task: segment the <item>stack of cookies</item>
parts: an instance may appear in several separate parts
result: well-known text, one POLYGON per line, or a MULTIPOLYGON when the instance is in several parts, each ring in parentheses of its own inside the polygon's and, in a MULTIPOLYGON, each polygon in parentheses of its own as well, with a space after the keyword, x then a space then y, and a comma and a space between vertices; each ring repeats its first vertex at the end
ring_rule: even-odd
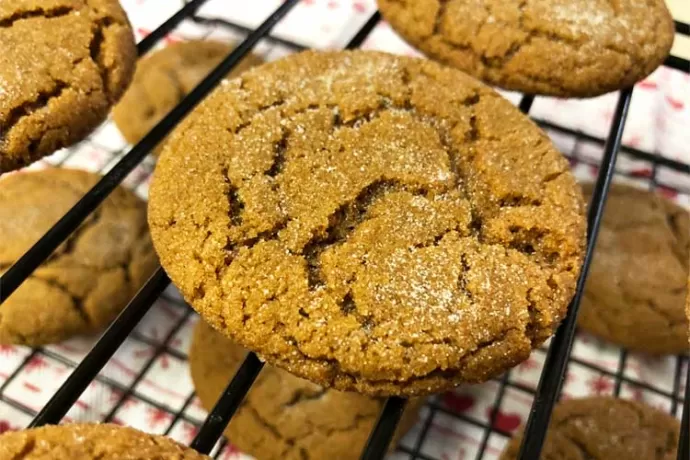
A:
MULTIPOLYGON (((585 198, 566 161, 537 126, 483 82, 532 93, 572 97, 592 96, 631 85, 651 73, 669 53, 674 26, 662 0, 613 2, 534 0, 524 2, 379 0, 382 13, 405 38, 438 62, 364 51, 305 52, 253 68, 260 60, 252 55, 179 125, 160 150, 150 194, 147 228, 144 206, 128 191, 118 190, 2 307, 0 343, 44 344, 105 327, 152 271, 156 252, 165 271, 200 316, 189 355, 192 378, 203 405, 210 410, 249 349, 268 363, 226 431, 234 444, 259 459, 357 458, 387 395, 412 398, 396 435, 414 425, 421 398, 465 384, 487 382, 525 360, 560 325, 575 292, 586 245, 585 198), (31 321, 19 320, 26 311, 36 311, 31 321)), ((13 49, 0 55, 0 78, 11 91, 0 92, 0 172, 16 169, 82 138, 101 121, 134 80, 113 114, 127 141, 137 142, 233 49, 229 44, 194 41, 176 44, 142 59, 133 78, 134 47, 128 22, 116 1, 51 1, 42 6, 22 1, 0 13, 0 38, 13 49)), ((687 347, 683 308, 690 250, 690 223, 687 212, 659 197, 622 186, 613 187, 580 318, 581 327, 634 350, 676 354, 687 347)), ((675 420, 638 404, 604 398, 565 402, 555 410, 544 458, 611 458, 615 455, 674 455, 679 430, 675 420)), ((79 171, 53 170, 10 176, 0 184, 0 239, 11 243, 0 251, 0 270, 6 269, 98 179, 79 171)), ((30 458, 68 453, 88 458, 116 458, 125 451, 148 457, 202 458, 181 446, 131 430, 104 425, 78 425, 68 428, 47 428, 0 436, 0 456, 30 458)), ((504 458, 516 458, 520 437, 505 450, 504 458)))

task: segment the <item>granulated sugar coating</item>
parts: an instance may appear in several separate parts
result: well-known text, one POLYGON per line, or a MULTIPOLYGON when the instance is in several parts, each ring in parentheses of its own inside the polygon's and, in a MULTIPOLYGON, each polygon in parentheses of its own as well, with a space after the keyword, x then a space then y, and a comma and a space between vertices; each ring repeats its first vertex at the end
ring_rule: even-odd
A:
POLYGON ((161 156, 150 192, 149 221, 155 247, 168 274, 189 301, 213 327, 272 364, 320 384, 375 395, 432 393, 466 382, 483 382, 525 359, 533 348, 549 337, 565 313, 579 273, 585 239, 582 195, 564 160, 541 131, 501 96, 463 73, 427 61, 371 52, 306 52, 250 70, 237 79, 225 82, 176 130, 161 156))
POLYGON ((211 460, 208 456, 200 454, 194 450, 164 436, 145 433, 135 429, 108 423, 75 423, 57 426, 49 426, 5 433, 0 436, 0 460, 90 459, 111 460, 144 460, 163 459, 186 460, 211 460))
POLYGON ((487 82, 510 90, 567 97, 589 97, 627 87, 644 78, 660 65, 669 54, 674 37, 674 21, 662 0, 379 0, 380 11, 402 37, 430 57, 463 70, 487 82))
POLYGON ((0 0, 0 174, 9 170, 17 169, 82 139, 105 119, 111 106, 118 100, 130 82, 136 61, 136 51, 132 30, 125 14, 117 0, 0 0))

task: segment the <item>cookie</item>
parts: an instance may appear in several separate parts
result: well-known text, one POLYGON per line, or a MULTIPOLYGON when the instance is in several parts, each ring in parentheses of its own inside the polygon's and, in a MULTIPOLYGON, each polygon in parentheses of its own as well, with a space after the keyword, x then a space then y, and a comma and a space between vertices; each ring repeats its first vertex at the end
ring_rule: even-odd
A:
POLYGON ((565 314, 580 268, 585 240, 584 206, 581 192, 563 159, 544 133, 501 96, 465 74, 429 61, 374 52, 304 52, 245 72, 239 79, 224 82, 176 131, 160 157, 150 192, 149 221, 156 249, 168 274, 194 308, 215 328, 268 362, 322 386, 374 395, 418 395, 442 391, 463 382, 481 382, 496 376, 528 357, 531 350, 550 336, 565 314))
MULTIPOLYGON (((156 259, 147 230, 145 204, 131 192, 118 187, 74 234, 9 297, 0 310, 0 344, 18 344, 34 346, 58 342, 78 334, 97 332, 105 328, 129 301, 152 273, 156 265, 156 259)), ((0 259, 0 273, 6 270, 43 235, 99 180, 99 176, 84 171, 64 169, 48 169, 11 175, 0 180, 0 259)))
MULTIPOLYGON (((670 460, 675 459, 681 425, 675 418, 659 410, 638 402, 605 397, 592 397, 588 398, 565 400, 554 407, 550 425, 540 458, 546 460, 608 460, 615 459, 670 460)), ((510 441, 500 458, 504 460, 517 459, 522 439, 522 432, 510 441)))
MULTIPOLYGON (((234 49, 234 45, 215 41, 192 40, 172 44, 145 57, 139 61, 132 84, 113 111, 113 120, 127 141, 132 144, 137 143, 205 77, 234 49)), ((250 54, 241 61, 228 76, 236 76, 245 70, 263 62, 259 57, 250 54)), ((159 154, 159 148, 154 153, 159 154)))
POLYGON ((492 0, 377 0, 380 10, 384 17, 405 40, 432 58, 467 72, 489 84, 516 91, 565 97, 590 97, 629 86, 647 76, 663 62, 670 52, 675 30, 672 18, 663 0, 638 1, 634 0, 532 0, 514 1, 492 0))
POLYGON ((148 434, 132 428, 109 424, 84 423, 42 427, 0 434, 0 460, 20 459, 25 460, 54 459, 62 459, 141 460, 161 460, 165 459, 188 460, 200 460, 209 458, 164 436, 148 434))
MULTIPOLYGON (((686 352, 688 323, 684 310, 690 259, 690 216, 686 210, 657 194, 629 186, 614 184, 611 188, 578 318, 580 328, 606 340, 631 350, 656 354, 674 354, 686 352)), ((584 186, 587 197, 592 196, 593 184, 584 186)))
MULTIPOLYGON (((225 434, 239 450, 260 460, 279 459, 322 459, 357 460, 383 407, 383 400, 357 394, 325 389, 274 367, 266 366, 261 372, 239 409, 226 429, 225 434)), ((203 321, 199 321, 195 327, 189 353, 190 371, 195 390, 204 408, 210 411, 244 359, 247 352, 213 329, 203 321)), ((408 403, 391 446, 416 422, 421 401, 413 400, 408 403)))
POLYGON ((124 12, 116 0, 15 0, 0 4, 0 173, 22 167, 84 138, 106 118, 111 106, 117 102, 131 80, 136 59, 136 51, 132 30, 124 12))

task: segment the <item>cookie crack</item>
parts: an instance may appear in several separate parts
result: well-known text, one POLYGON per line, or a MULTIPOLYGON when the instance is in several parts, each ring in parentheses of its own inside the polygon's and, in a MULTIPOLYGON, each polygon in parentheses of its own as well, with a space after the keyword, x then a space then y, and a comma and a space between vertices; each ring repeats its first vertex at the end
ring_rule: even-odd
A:
POLYGON ((443 19, 446 13, 447 7, 449 0, 439 0, 439 6, 436 15, 434 19, 434 23, 432 35, 441 35, 441 30, 443 19))
POLYGON ((39 91, 35 99, 26 101, 10 110, 4 120, 0 120, 0 144, 6 142, 12 130, 20 121, 26 117, 30 117, 37 112, 47 107, 51 101, 59 98, 63 95, 64 91, 70 88, 70 85, 63 81, 59 80, 55 80, 55 86, 49 90, 39 91))
MULTIPOLYGON (((46 261, 46 263, 56 262, 65 257, 73 254, 76 248, 78 241, 85 232, 99 223, 102 216, 102 209, 98 207, 92 214, 89 219, 85 222, 70 235, 63 245, 61 249, 59 247, 46 261)), ((89 266, 84 267, 93 269, 95 267, 89 266)))
POLYGON ((315 391, 309 391, 302 389, 298 389, 293 395, 291 399, 287 402, 281 405, 282 408, 289 408, 300 404, 308 401, 312 401, 321 399, 325 394, 328 390, 324 388, 320 388, 319 390, 315 391))
POLYGON ((382 178, 374 181, 360 191, 355 198, 340 205, 328 218, 328 226, 321 232, 315 234, 302 249, 302 253, 307 263, 308 283, 310 289, 314 290, 325 285, 321 272, 319 260, 322 253, 328 249, 345 241, 364 220, 369 208, 376 202, 393 192, 407 191, 419 196, 424 196, 427 192, 423 186, 409 186, 398 180, 382 178))
POLYGON ((255 409, 251 403, 245 402, 243 406, 259 424, 263 426, 267 430, 272 433, 275 437, 282 440, 287 440, 280 432, 276 426, 272 424, 267 420, 259 414, 259 412, 255 409))
POLYGON ((114 101, 110 89, 110 73, 105 61, 103 47, 105 40, 105 31, 113 25, 117 24, 113 18, 106 16, 95 21, 92 30, 92 36, 89 45, 89 54, 92 61, 97 67, 99 72, 103 92, 112 104, 114 101))
POLYGON ((25 444, 22 447, 20 451, 14 454, 11 460, 24 460, 28 458, 33 452, 36 448, 36 441, 34 437, 27 437, 25 444))
POLYGON ((38 272, 31 277, 61 291, 71 299, 74 311, 80 316, 85 325, 89 326, 92 324, 92 320, 86 311, 84 303, 90 293, 87 293, 82 297, 76 295, 66 286, 53 278, 43 276, 38 272))
POLYGON ((224 180, 228 188, 226 194, 229 207, 228 214, 228 218, 231 226, 237 226, 241 225, 243 220, 242 215, 245 205, 239 196, 239 188, 234 184, 232 182, 229 176, 228 170, 226 167, 222 172, 224 180))
POLYGON ((287 129, 282 129, 282 135, 280 140, 274 144, 274 148, 273 161, 269 169, 264 172, 265 175, 269 177, 274 178, 281 173, 286 162, 285 156, 288 146, 288 141, 291 133, 287 129))
POLYGON ((687 322, 687 319, 683 316, 680 318, 674 318, 667 312, 662 308, 657 305, 653 299, 646 299, 646 305, 652 310, 662 317, 668 322, 669 326, 674 326, 679 324, 683 324, 687 322))
MULTIPOLYGON (((338 303, 340 311, 345 315, 354 315, 359 323, 361 328, 366 334, 370 334, 372 330, 376 325, 373 318, 373 315, 363 315, 358 312, 357 305, 354 299, 351 288, 338 303)), ((366 350, 367 344, 362 344, 362 351, 366 350)))
POLYGON ((8 28, 18 21, 33 18, 38 18, 51 19, 66 16, 76 10, 68 6, 61 5, 51 8, 38 7, 33 9, 15 12, 9 16, 0 19, 0 28, 8 28))
MULTIPOLYGON (((226 245, 224 249, 226 253, 225 265, 224 269, 230 265, 237 254, 240 248, 245 248, 251 250, 253 247, 261 242, 273 241, 278 239, 280 231, 286 228, 291 219, 285 218, 275 223, 270 229, 258 233, 256 236, 242 239, 234 243, 229 236, 226 245)), ((217 275, 221 275, 218 272, 217 275)))
POLYGON ((436 246, 448 235, 452 233, 460 233, 462 229, 459 228, 459 226, 454 226, 453 228, 448 228, 437 234, 433 236, 422 241, 417 242, 412 245, 413 248, 418 249, 423 249, 436 246))
POLYGON ((372 422, 378 415, 356 414, 353 421, 350 425, 344 427, 336 428, 337 427, 329 428, 324 430, 320 430, 327 436, 331 436, 335 433, 339 433, 352 431, 357 429, 357 428, 362 422, 371 420, 372 422))
MULTIPOLYGON (((301 459, 308 460, 310 457, 308 452, 308 448, 303 446, 304 439, 287 437, 282 434, 278 428, 278 425, 273 424, 261 415, 253 406, 251 402, 247 401, 242 406, 242 410, 246 409, 252 418, 278 439, 284 441, 288 451, 297 451, 301 459)), ((372 421, 377 417, 377 414, 364 414, 356 413, 352 422, 346 426, 342 427, 330 427, 313 424, 309 419, 305 420, 309 427, 311 432, 320 433, 323 437, 327 438, 331 437, 334 433, 346 433, 357 429, 363 422, 372 421)), ((289 402, 280 406, 285 410, 301 402, 320 398, 331 390, 321 388, 316 392, 311 394, 304 399, 300 399, 293 404, 289 402)), ((302 395, 307 394, 301 390, 297 390, 296 395, 302 395)), ((287 452, 282 453, 283 457, 287 456, 287 452)), ((293 400, 297 399, 293 396, 293 400)))
POLYGON ((676 244, 671 248, 674 255, 680 263, 680 265, 686 268, 689 266, 689 262, 688 253, 690 253, 690 238, 681 229, 680 218, 686 217, 681 213, 687 213, 684 210, 680 212, 672 212, 666 211, 666 220, 676 244))
MULTIPOLYGON (((234 135, 240 135, 243 130, 247 128, 251 125, 253 120, 261 116, 268 111, 279 108, 287 104, 287 100, 283 98, 279 98, 279 99, 269 104, 263 105, 259 107, 251 114, 247 120, 242 122, 233 129, 229 128, 225 129, 230 133, 234 135)), ((295 113, 298 114, 303 113, 310 109, 306 109, 295 113)), ((241 80, 242 82, 245 80, 241 80)))

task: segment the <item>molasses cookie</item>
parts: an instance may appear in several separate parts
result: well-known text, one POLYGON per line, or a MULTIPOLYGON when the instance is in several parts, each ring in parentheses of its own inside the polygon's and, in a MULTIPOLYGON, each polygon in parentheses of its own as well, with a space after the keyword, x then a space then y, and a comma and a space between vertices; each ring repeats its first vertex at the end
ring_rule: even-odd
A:
MULTIPOLYGON (((58 342, 77 334, 96 332, 106 327, 129 301, 154 270, 157 261, 147 231, 145 204, 131 192, 118 187, 69 239, 13 293, 0 309, 0 344, 18 344, 34 346, 58 342)), ((34 172, 24 172, 4 178, 0 182, 0 273, 6 270, 48 230, 99 180, 100 176, 82 171, 65 169, 48 169, 34 172)))
POLYGON ((245 72, 240 78, 224 82, 176 131, 160 158, 151 189, 149 220, 155 247, 170 277, 197 311, 217 330, 274 365, 324 386, 376 395, 418 395, 442 391, 463 382, 481 382, 498 375, 528 357, 532 349, 548 338, 565 314, 580 268, 585 240, 584 206, 581 192, 563 159, 544 133, 501 96, 465 74, 429 61, 374 52, 303 52, 245 72))
MULTIPOLYGON (((276 368, 265 366, 225 431, 226 436, 243 452, 261 460, 278 459, 358 459, 383 406, 383 400, 370 398, 359 394, 326 389, 276 368)), ((206 409, 210 411, 244 359, 247 352, 200 320, 195 328, 189 356, 191 374, 197 395, 206 409)), ((409 402, 391 446, 416 422, 420 400, 409 402)))
POLYGON ((565 97, 589 97, 626 87, 644 78, 660 65, 668 55, 674 38, 673 20, 663 0, 638 1, 634 0, 531 0, 515 1, 493 0, 377 0, 384 17, 403 38, 432 58, 465 71, 490 84, 511 90, 565 97))
MULTIPOLYGON (((641 403, 607 397, 593 397, 589 398, 565 400, 554 407, 550 425, 540 459, 549 460, 606 460, 617 459, 670 460, 675 459, 681 425, 674 417, 641 403)), ((500 460, 517 460, 522 439, 522 432, 510 441, 502 455, 500 460)))
POLYGON ((148 434, 132 428, 109 424, 84 423, 42 427, 0 434, 0 460, 20 459, 24 460, 55 459, 147 460, 158 459, 201 460, 210 458, 180 444, 165 436, 148 434))
MULTIPOLYGON (((139 61, 132 84, 113 111, 113 119, 127 141, 133 145, 142 138, 171 110, 234 49, 234 45, 213 41, 194 40, 183 42, 177 42, 146 56, 139 61)), ((263 62, 259 57, 250 54, 241 61, 229 75, 236 76, 245 70, 263 62)))
POLYGON ((105 119, 111 107, 126 89, 134 71, 136 50, 130 25, 124 12, 116 0, 15 0, 0 3, 0 174, 26 165, 82 139, 105 119))
MULTIPOLYGON (((687 336, 688 324, 684 309, 689 271, 690 247, 690 216, 686 210, 654 193, 629 186, 614 184, 611 188, 578 318, 578 325, 583 329, 611 342, 632 350, 657 354, 671 354, 684 353, 688 346, 687 336)), ((584 186, 587 197, 592 196, 593 184, 584 186)))

